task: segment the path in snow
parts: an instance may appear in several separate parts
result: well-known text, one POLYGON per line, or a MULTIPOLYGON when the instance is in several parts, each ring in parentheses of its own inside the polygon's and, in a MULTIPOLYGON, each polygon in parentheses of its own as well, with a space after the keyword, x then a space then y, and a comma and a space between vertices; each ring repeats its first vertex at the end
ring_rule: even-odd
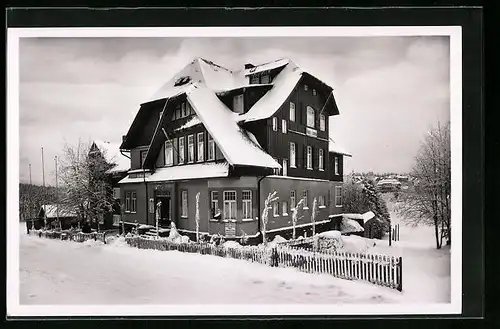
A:
POLYGON ((299 272, 293 269, 275 268, 239 260, 169 251, 142 250, 125 246, 121 238, 108 245, 80 243, 40 238, 26 235, 25 231, 21 231, 20 244, 20 304, 214 304, 282 304, 305 303, 313 304, 338 303, 370 303, 399 302, 402 298, 401 293, 394 290, 366 283, 343 280, 324 275, 315 275, 299 272))

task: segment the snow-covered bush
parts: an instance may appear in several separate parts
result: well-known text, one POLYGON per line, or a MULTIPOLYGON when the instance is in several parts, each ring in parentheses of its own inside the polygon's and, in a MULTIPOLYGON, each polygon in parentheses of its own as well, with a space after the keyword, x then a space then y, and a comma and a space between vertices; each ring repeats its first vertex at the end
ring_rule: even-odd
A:
POLYGON ((373 240, 361 237, 354 235, 350 236, 342 236, 343 246, 341 251, 352 253, 365 253, 367 250, 375 245, 375 243, 373 240))
POLYGON ((326 231, 314 236, 313 245, 314 249, 318 250, 322 250, 335 251, 343 247, 343 241, 342 236, 340 231, 331 230, 333 231, 326 231))
POLYGON ((237 249, 242 247, 238 242, 234 241, 227 241, 222 244, 223 247, 228 248, 237 249))
POLYGON ((225 240, 224 239, 220 234, 213 234, 210 239, 210 243, 215 245, 219 245, 223 244, 225 240))

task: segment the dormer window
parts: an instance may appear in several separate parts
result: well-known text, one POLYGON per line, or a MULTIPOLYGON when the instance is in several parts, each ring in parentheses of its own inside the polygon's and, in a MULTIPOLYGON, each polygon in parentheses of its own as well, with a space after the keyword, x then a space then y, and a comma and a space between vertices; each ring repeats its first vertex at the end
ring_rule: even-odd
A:
POLYGON ((240 114, 244 112, 244 101, 243 94, 241 94, 233 97, 233 108, 234 112, 239 113, 241 113, 240 114))
POLYGON ((312 89, 312 93, 315 97, 317 94, 316 89, 312 89))
POLYGON ((191 82, 191 78, 189 76, 179 77, 174 83, 174 86, 180 86, 185 84, 189 82, 190 80, 191 82))
POLYGON ((266 74, 262 75, 260 80, 261 84, 266 84, 270 83, 270 78, 269 74, 266 74))
POLYGON ((256 75, 252 75, 250 78, 250 84, 259 84, 259 76, 255 74, 256 75))

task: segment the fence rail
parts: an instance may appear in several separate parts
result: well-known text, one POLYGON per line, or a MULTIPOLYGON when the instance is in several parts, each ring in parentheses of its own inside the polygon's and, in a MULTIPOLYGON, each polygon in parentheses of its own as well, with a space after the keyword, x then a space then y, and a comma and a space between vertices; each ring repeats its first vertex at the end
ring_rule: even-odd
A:
POLYGON ((95 232, 89 233, 76 232, 60 231, 54 231, 34 230, 30 230, 29 234, 34 235, 40 237, 55 239, 68 240, 78 242, 84 242, 90 240, 100 241, 106 244, 106 232, 99 233, 95 232))
POLYGON ((139 236, 126 237, 126 241, 130 246, 142 249, 172 250, 245 260, 275 267, 292 267, 305 272, 312 273, 327 274, 344 279, 365 281, 402 291, 402 257, 395 257, 383 255, 339 252, 316 252, 281 243, 267 248, 256 246, 246 246, 239 248, 228 248, 207 243, 176 243, 163 239, 148 238, 139 236))

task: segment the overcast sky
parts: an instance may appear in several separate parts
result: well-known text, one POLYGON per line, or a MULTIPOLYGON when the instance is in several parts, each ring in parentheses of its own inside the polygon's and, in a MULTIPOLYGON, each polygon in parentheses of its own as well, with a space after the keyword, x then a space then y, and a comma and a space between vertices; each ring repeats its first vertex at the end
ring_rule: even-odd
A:
POLYGON ((291 38, 38 38, 20 39, 20 182, 29 182, 29 162, 32 166, 32 179, 34 183, 42 183, 41 150, 44 146, 46 183, 54 183, 54 156, 60 153, 65 142, 74 143, 81 139, 86 142, 95 139, 119 142, 128 129, 141 103, 153 94, 173 75, 195 57, 200 56, 231 69, 240 69, 245 62, 255 64, 287 56, 300 66, 333 87, 340 114, 330 118, 331 136, 354 156, 347 159, 345 171, 406 172, 410 170, 421 140, 430 126, 450 119, 449 66, 449 37, 359 37, 291 38))

